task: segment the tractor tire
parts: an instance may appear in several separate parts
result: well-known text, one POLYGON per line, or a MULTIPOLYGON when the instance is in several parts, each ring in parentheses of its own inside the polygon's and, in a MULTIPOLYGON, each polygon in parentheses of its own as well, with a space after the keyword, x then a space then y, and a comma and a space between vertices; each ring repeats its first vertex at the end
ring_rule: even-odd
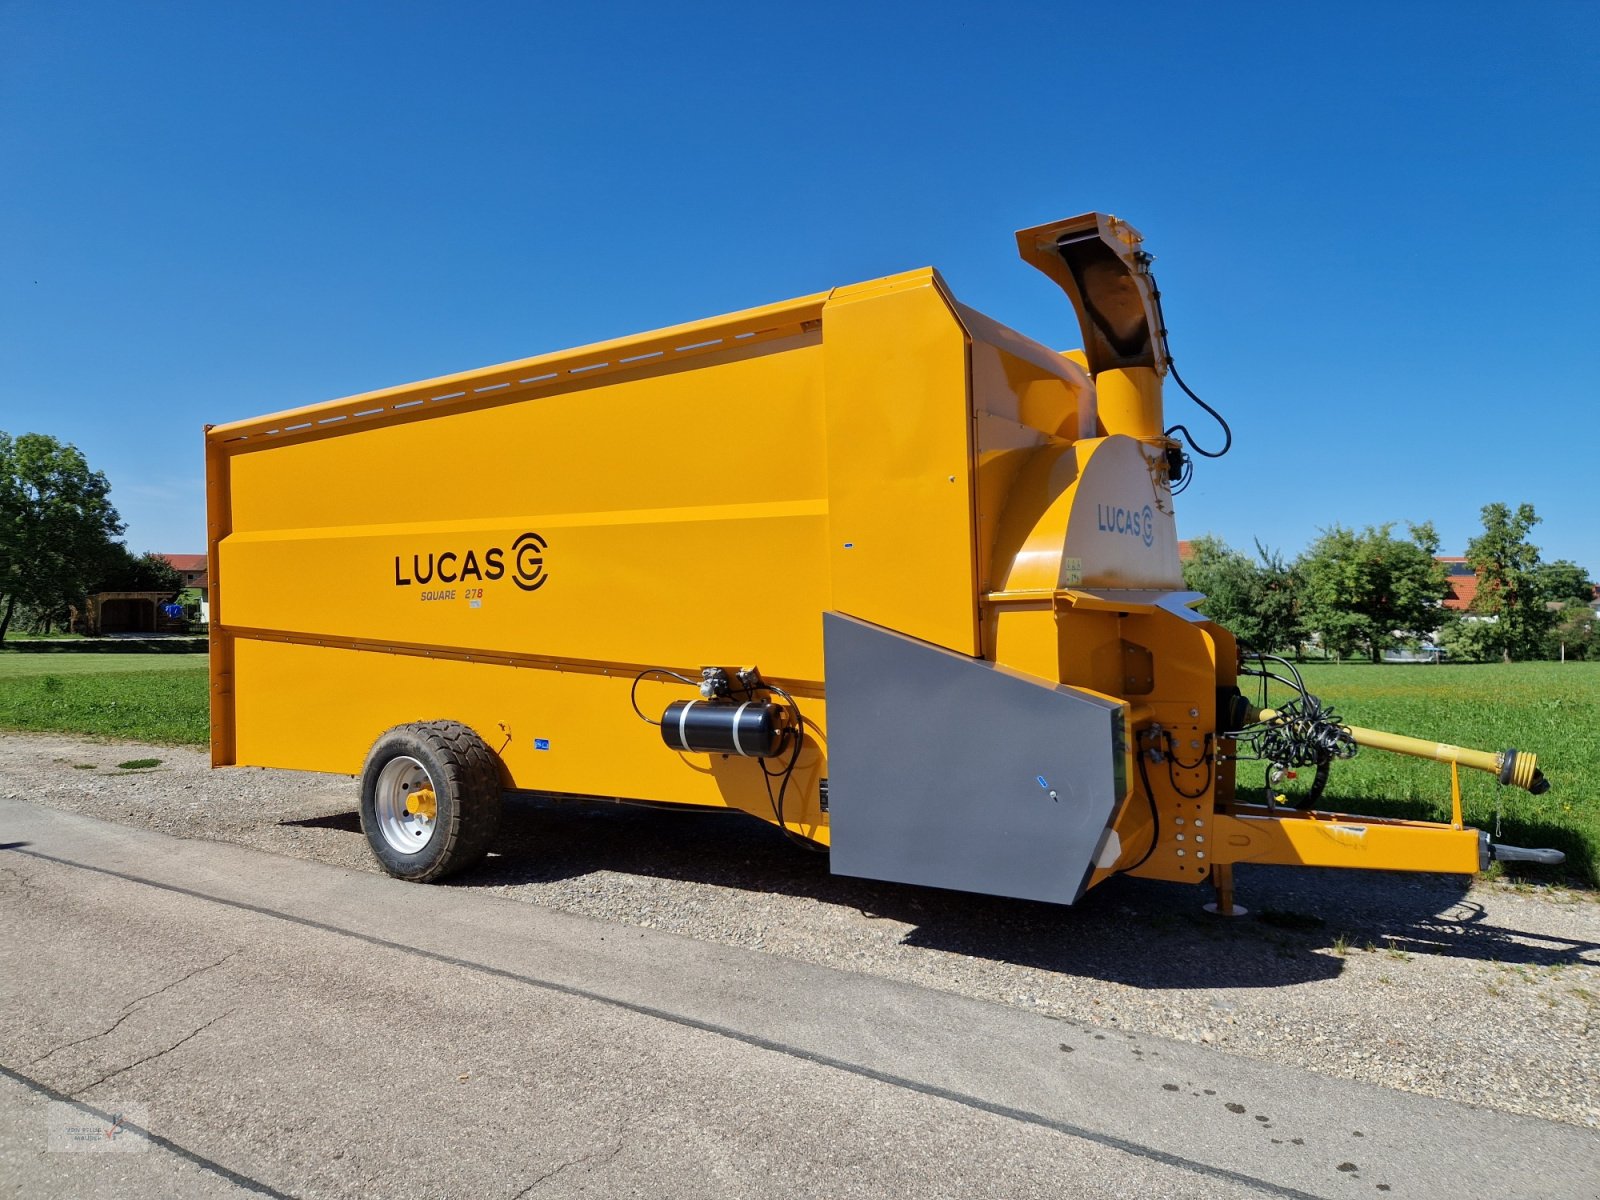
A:
POLYGON ((481 861, 498 832, 503 808, 501 779, 496 756, 473 730, 458 722, 441 720, 399 726, 382 733, 369 752, 361 776, 360 822, 371 849, 386 873, 414 882, 433 882, 481 861))

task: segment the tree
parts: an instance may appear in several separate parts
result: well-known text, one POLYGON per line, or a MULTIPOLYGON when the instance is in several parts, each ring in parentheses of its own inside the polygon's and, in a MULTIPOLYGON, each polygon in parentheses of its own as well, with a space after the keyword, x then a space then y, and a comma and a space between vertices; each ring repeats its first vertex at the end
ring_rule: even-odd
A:
POLYGON ((1539 593, 1546 602, 1564 606, 1574 602, 1588 606, 1595 597, 1595 582, 1584 569, 1569 560, 1557 560, 1550 562, 1540 562, 1533 569, 1532 574, 1539 593))
POLYGON ((1259 565, 1215 536, 1207 535, 1190 541, 1191 555, 1182 568, 1186 586, 1207 596, 1199 608, 1208 618, 1229 629, 1242 644, 1266 652, 1297 646, 1304 636, 1299 617, 1299 579, 1293 568, 1285 565, 1281 556, 1256 543, 1259 565))
POLYGON ((1463 614, 1452 610, 1445 610, 1445 619, 1436 642, 1446 650, 1451 660, 1461 662, 1481 662, 1492 656, 1485 643, 1485 631, 1492 623, 1473 618, 1463 619, 1463 614))
POLYGON ((176 596, 183 588, 182 575, 165 558, 153 552, 135 555, 119 542, 111 546, 111 550, 89 591, 140 591, 165 593, 169 599, 176 596))
POLYGON ((1546 636, 1544 656, 1548 658, 1588 659, 1600 656, 1600 617, 1591 604, 1574 601, 1565 605, 1555 616, 1553 626, 1546 636))
POLYGON ((1258 540, 1255 546, 1261 563, 1257 570, 1258 591, 1255 617, 1259 641, 1253 644, 1269 652, 1279 649, 1293 649, 1297 656, 1306 637, 1306 628, 1303 615, 1304 595, 1304 581, 1296 565, 1285 563, 1280 552, 1266 549, 1258 540))
POLYGON ((1190 556, 1183 564, 1182 570, 1185 587, 1205 595, 1205 600, 1197 607, 1207 618, 1227 628, 1243 641, 1241 625, 1249 616, 1254 594, 1253 570, 1250 561, 1241 553, 1229 547, 1221 538, 1208 534, 1190 541, 1190 556))
POLYGON ((125 527, 109 499, 109 483, 103 473, 90 470, 81 452, 44 434, 24 434, 14 438, 0 431, 0 642, 4 638, 19 605, 48 612, 82 596, 101 568, 113 540, 125 527))
POLYGON ((1409 539, 1394 538, 1391 524, 1367 528, 1360 533, 1336 525, 1323 531, 1296 564, 1304 583, 1304 615, 1306 627, 1318 633, 1327 648, 1341 656, 1359 648, 1376 663, 1386 648, 1427 635, 1441 624, 1441 602, 1446 594, 1446 570, 1435 558, 1439 542, 1431 523, 1408 526, 1409 539))
POLYGON ((1540 521, 1531 504, 1521 503, 1514 512, 1506 504, 1495 502, 1481 509, 1484 532, 1468 542, 1466 558, 1477 574, 1478 588, 1469 610, 1480 617, 1493 618, 1481 632, 1486 648, 1506 662, 1538 656, 1555 616, 1547 607, 1538 574, 1539 550, 1527 539, 1532 527, 1540 521))

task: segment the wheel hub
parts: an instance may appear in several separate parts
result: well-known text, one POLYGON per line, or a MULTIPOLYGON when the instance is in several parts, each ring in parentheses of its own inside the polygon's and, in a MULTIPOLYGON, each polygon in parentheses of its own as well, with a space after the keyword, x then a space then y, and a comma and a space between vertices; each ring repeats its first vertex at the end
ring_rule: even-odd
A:
POLYGON ((426 847, 433 837, 437 816, 437 795, 424 764, 412 757, 401 755, 385 763, 375 784, 374 813, 379 834, 390 847, 403 854, 416 854, 426 847))
POLYGON ((405 804, 406 811, 411 814, 421 816, 430 821, 435 820, 437 815, 437 802, 435 794, 431 787, 423 786, 407 796, 405 804))

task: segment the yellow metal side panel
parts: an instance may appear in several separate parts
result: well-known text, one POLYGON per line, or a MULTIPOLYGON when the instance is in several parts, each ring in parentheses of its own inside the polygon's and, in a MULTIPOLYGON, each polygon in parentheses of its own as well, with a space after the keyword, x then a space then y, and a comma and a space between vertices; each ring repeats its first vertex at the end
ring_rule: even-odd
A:
POLYGON ((252 440, 232 453, 232 531, 219 548, 227 628, 640 666, 759 665, 769 676, 821 680, 821 614, 828 606, 821 346, 813 333, 762 353, 490 407, 442 412, 430 418, 351 427, 333 436, 281 443, 252 440))
MULTIPOLYGON (((1013 505, 1025 467, 1041 458, 1037 451, 1050 445, 1059 449, 1074 441, 1096 436, 1095 387, 1078 365, 963 305, 957 308, 969 335, 973 402, 976 428, 976 518, 981 589, 986 592, 1003 587, 1011 556, 996 556, 1001 519, 1010 509, 1013 524, 1021 518, 1017 510, 1028 507, 1029 500, 1013 505)), ((992 655, 991 643, 985 640, 985 655, 992 655)))
POLYGON ((1100 441, 1082 441, 1066 445, 1050 444, 1041 447, 1028 456, 1011 483, 995 531, 989 573, 994 586, 990 591, 1007 593, 989 599, 1011 603, 1027 595, 1052 603, 1056 589, 1078 586, 1083 580, 1083 562, 1064 562, 1063 554, 1078 481, 1086 462, 1100 441))
POLYGON ((375 420, 390 421, 398 415, 427 416, 440 410, 482 407, 514 397, 542 396, 591 385, 596 380, 695 368, 729 354, 785 339, 817 322, 828 293, 818 294, 620 338, 388 388, 263 416, 208 427, 208 438, 220 442, 277 441, 344 432, 375 420))
MULTIPOLYGON (((359 772, 366 753, 382 730, 404 723, 446 718, 467 723, 499 754, 509 787, 740 809, 770 821, 771 805, 758 761, 731 756, 675 753, 663 743, 659 729, 638 719, 629 701, 631 675, 525 667, 240 638, 236 646, 239 763, 351 774, 359 772)), ((826 772, 826 703, 807 696, 801 700, 809 736, 785 802, 785 823, 804 836, 827 843, 826 817, 820 811, 818 781, 826 772)), ((645 683, 638 692, 641 709, 658 717, 668 701, 694 695, 685 687, 645 683)))
POLYGON ((967 340, 935 273, 925 270, 836 292, 823 309, 827 400, 827 445, 832 609, 961 653, 978 654, 971 417, 968 393, 967 340))
POLYGON ((496 513, 555 512, 671 508, 760 498, 822 497, 824 472, 814 453, 822 434, 820 337, 814 334, 780 342, 759 355, 696 361, 690 369, 659 369, 619 381, 602 377, 587 385, 464 410, 421 408, 374 425, 335 426, 326 436, 307 441, 252 440, 240 444, 233 470, 233 529, 242 530, 423 523, 496 513), (729 459, 735 451, 755 458, 729 459))
MULTIPOLYGON (((1098 690, 1097 681, 1084 672, 1063 672, 1063 632, 1053 604, 1049 599, 1019 604, 991 605, 986 610, 984 641, 987 655, 1003 666, 1047 680, 1098 690)), ((1105 613, 1105 625, 1114 632, 1114 618, 1105 613)), ((1091 631, 1078 628, 1077 636, 1087 636, 1091 631)))

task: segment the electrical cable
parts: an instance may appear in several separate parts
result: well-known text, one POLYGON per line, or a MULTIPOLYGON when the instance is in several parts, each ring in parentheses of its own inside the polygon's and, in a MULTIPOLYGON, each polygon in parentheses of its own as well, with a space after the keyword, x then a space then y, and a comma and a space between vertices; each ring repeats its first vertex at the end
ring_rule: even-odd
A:
MULTIPOLYGON (((1137 862, 1123 869, 1117 873, 1127 873, 1138 869, 1150 858, 1160 839, 1160 825, 1158 808, 1150 782, 1145 762, 1145 752, 1141 746, 1136 755, 1136 761, 1140 777, 1146 794, 1151 822, 1151 838, 1149 846, 1137 862)), ((1145 735, 1141 734, 1141 742, 1145 735)))
POLYGON ((1179 479, 1170 485, 1170 494, 1174 496, 1182 494, 1192 481, 1194 474, 1194 460, 1185 452, 1182 456, 1182 467, 1179 479))
POLYGON ((1198 396, 1183 380, 1169 354, 1168 359, 1168 370, 1183 392, 1201 408, 1213 417, 1225 433, 1225 442, 1220 450, 1209 451, 1200 446, 1186 426, 1180 423, 1172 426, 1164 431, 1164 435, 1169 437, 1176 433, 1180 433, 1192 450, 1205 457, 1215 459, 1222 457, 1231 449, 1233 438, 1231 427, 1222 415, 1198 396))
POLYGON ((1170 733, 1164 733, 1169 784, 1178 795, 1184 798, 1193 800, 1202 798, 1211 786, 1214 770, 1214 757, 1211 753, 1212 734, 1206 734, 1200 757, 1191 763, 1184 762, 1177 756, 1174 741, 1170 733), (1191 793, 1183 789, 1177 781, 1174 767, 1186 770, 1198 770, 1202 765, 1207 768, 1205 778, 1197 792, 1191 793))
POLYGON ((1198 791, 1191 793, 1183 789, 1177 782, 1173 768, 1175 761, 1169 754, 1168 761, 1168 768, 1169 784, 1178 795, 1186 799, 1197 800, 1204 797, 1212 782, 1210 760, 1205 760, 1208 768, 1205 779, 1198 791))
MULTIPOLYGON (((1180 434, 1189 447, 1201 456, 1214 459, 1222 457, 1231 449, 1233 438, 1231 427, 1222 415, 1199 397, 1185 382, 1177 370, 1171 354, 1160 291, 1153 273, 1148 270, 1149 255, 1142 255, 1141 264, 1145 266, 1145 274, 1149 281, 1161 347, 1166 351, 1167 367, 1174 380, 1188 397, 1215 419, 1225 434, 1225 441, 1221 449, 1213 452, 1200 447, 1184 424, 1175 424, 1164 431, 1164 436, 1171 438, 1174 433, 1180 434)), ((1187 482, 1184 478, 1174 493, 1180 492, 1187 482)))
POLYGON ((642 671, 634 678, 630 690, 630 702, 636 714, 641 720, 655 727, 659 727, 661 723, 646 716, 638 706, 636 698, 637 684, 650 675, 666 675, 689 686, 698 688, 699 682, 666 668, 652 667, 642 671))
POLYGON ((784 799, 804 744, 804 721, 799 705, 789 693, 775 685, 763 683, 746 688, 747 694, 759 690, 767 690, 782 698, 794 712, 793 748, 783 771, 777 794, 773 796, 771 780, 775 775, 767 770, 764 758, 758 760, 764 776, 764 783, 778 828, 788 840, 814 853, 827 854, 829 849, 788 829, 784 817, 784 799))
POLYGON ((1177 767, 1187 770, 1196 770, 1210 760, 1211 743, 1214 736, 1210 733, 1206 734, 1201 749, 1200 756, 1192 762, 1184 762, 1178 757, 1174 740, 1169 732, 1164 737, 1167 755, 1177 767))

